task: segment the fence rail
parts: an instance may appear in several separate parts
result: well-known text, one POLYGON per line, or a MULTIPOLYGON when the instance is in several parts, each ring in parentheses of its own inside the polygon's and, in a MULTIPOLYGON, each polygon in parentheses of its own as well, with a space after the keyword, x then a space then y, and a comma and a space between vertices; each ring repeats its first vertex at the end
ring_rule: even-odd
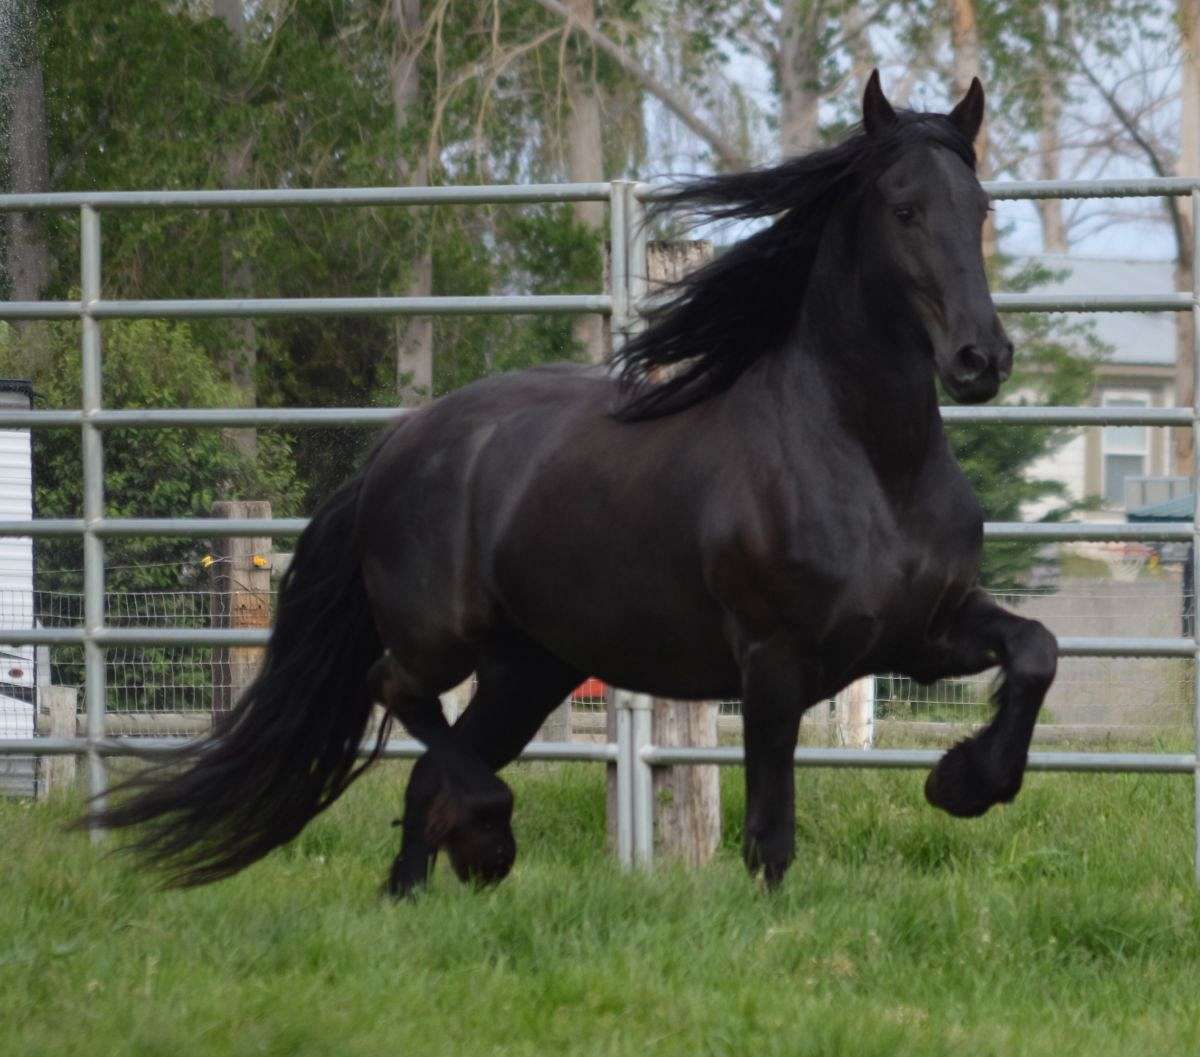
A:
MULTIPOLYGON (((465 187, 102 192, 0 196, 0 211, 79 210, 80 220, 80 300, 0 303, 0 319, 80 319, 83 380, 79 410, 0 412, 0 428, 79 428, 83 440, 83 518, 0 521, 0 536, 82 536, 84 543, 84 622, 78 628, 0 628, 0 642, 15 644, 83 644, 87 730, 85 738, 0 739, 0 754, 71 753, 86 755, 93 795, 106 788, 104 756, 175 748, 182 740, 105 738, 105 648, 119 645, 262 645, 266 631, 105 626, 103 539, 114 536, 296 535, 305 519, 125 519, 104 517, 103 431, 112 428, 378 426, 400 414, 391 408, 199 409, 108 410, 101 405, 101 319, 346 315, 598 313, 610 316, 617 342, 637 326, 636 310, 646 294, 646 236, 643 205, 659 192, 654 186, 616 180, 610 183, 465 187), (610 290, 596 294, 407 298, 403 297, 108 301, 101 294, 101 210, 137 209, 294 208, 572 202, 608 202, 611 239, 610 290)), ((647 699, 618 692, 617 742, 598 746, 533 743, 525 758, 610 761, 617 763, 618 845, 623 862, 649 863, 653 853, 651 767, 674 764, 742 762, 738 749, 669 749, 652 745, 647 699)), ((1200 389, 1192 408, 1158 409, 1034 407, 945 408, 946 422, 999 422, 1053 425, 1140 425, 1185 427, 1200 441, 1200 389)), ((1200 238, 1194 246, 1195 289, 1146 295, 1102 294, 1082 295, 996 294, 997 308, 1012 312, 1189 311, 1200 325, 1200 238)), ((1200 179, 1163 179, 986 183, 994 199, 1191 196, 1193 232, 1200 232, 1200 179)), ((1157 525, 988 523, 984 534, 992 540, 1163 540, 1200 542, 1200 527, 1193 521, 1157 525)), ((1196 754, 1034 753, 1029 763, 1036 769, 1193 773, 1196 789, 1196 874, 1200 882, 1200 770, 1196 754)), ((1189 658, 1200 673, 1200 627, 1195 638, 1062 638, 1063 655, 1091 657, 1136 656, 1189 658)), ((925 750, 799 750, 796 766, 926 767, 939 755, 925 750)), ((389 743, 387 754, 404 758, 422 751, 416 742, 389 743)), ((1193 680, 1193 725, 1200 738, 1200 677, 1193 680)), ((1193 494, 1200 483, 1200 460, 1193 469, 1193 494)), ((1193 357, 1200 381, 1199 353, 1193 357)))

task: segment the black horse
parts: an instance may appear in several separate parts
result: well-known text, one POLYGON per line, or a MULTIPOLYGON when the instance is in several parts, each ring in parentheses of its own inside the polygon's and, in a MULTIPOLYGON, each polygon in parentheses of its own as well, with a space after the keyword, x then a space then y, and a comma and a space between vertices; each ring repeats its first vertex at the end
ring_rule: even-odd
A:
POLYGON ((545 367, 476 382, 399 421, 359 475, 331 498, 304 532, 285 580, 262 672, 229 716, 179 767, 150 770, 97 819, 109 827, 143 825, 137 844, 182 884, 206 883, 241 869, 293 837, 359 774, 355 758, 376 700, 428 746, 407 786, 401 847, 389 880, 398 895, 424 883, 440 847, 461 877, 494 882, 507 874, 514 858, 511 791, 494 773, 519 755, 551 710, 588 674, 614 685, 678 699, 743 699, 747 793, 744 859, 772 885, 781 880, 794 852, 794 751, 802 712, 861 676, 894 670, 924 682, 1002 667, 994 720, 944 756, 924 786, 929 802, 957 816, 976 816, 1019 792, 1035 719, 1056 667, 1057 643, 1041 624, 1006 613, 978 586, 982 512, 948 447, 938 409, 935 375, 956 401, 989 400, 1010 373, 1013 350, 990 300, 980 248, 988 201, 975 176, 972 142, 983 118, 983 91, 977 80, 949 115, 893 111, 874 73, 865 90, 862 129, 839 145, 762 170, 710 177, 678 187, 657 204, 713 218, 775 218, 771 223, 681 282, 617 356, 622 376, 580 366, 545 367), (478 690, 452 728, 437 696, 477 672, 478 690))

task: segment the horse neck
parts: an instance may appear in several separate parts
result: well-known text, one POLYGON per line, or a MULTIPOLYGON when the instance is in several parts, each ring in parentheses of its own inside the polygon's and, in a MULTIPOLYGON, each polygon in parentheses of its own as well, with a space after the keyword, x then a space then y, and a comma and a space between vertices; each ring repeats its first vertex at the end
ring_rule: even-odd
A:
POLYGON ((835 419, 863 446, 881 478, 905 491, 928 460, 945 447, 937 400, 933 363, 922 330, 886 288, 873 288, 857 269, 850 270, 833 260, 821 261, 820 255, 806 294, 797 333, 801 354, 791 358, 797 385, 803 373, 820 377, 822 395, 832 406, 835 419))

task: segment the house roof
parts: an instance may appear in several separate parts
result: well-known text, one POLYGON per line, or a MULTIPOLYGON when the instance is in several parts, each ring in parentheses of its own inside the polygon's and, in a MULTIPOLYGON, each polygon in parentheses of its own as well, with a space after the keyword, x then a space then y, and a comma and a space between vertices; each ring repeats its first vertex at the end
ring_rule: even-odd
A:
MULTIPOLYGON (((1026 258, 1019 263, 1037 263, 1064 275, 1055 281, 1032 286, 1029 292, 1075 294, 1160 294, 1175 291, 1175 262, 1167 260, 1131 260, 1044 254, 1026 258)), ((1096 336, 1111 349, 1104 354, 1105 361, 1114 364, 1172 366, 1175 360, 1175 326, 1172 313, 1110 313, 1087 314, 1087 318, 1094 322, 1096 336)))

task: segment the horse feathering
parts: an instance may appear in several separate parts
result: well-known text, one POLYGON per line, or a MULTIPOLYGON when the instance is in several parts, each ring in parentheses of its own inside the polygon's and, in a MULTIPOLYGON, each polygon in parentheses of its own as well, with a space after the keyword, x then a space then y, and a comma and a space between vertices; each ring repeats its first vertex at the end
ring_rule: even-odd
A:
POLYGON ((655 195, 646 222, 676 210, 694 221, 776 219, 682 279, 665 285, 666 296, 644 312, 648 326, 612 355, 620 374, 622 397, 613 417, 630 422, 661 417, 682 411, 730 388, 755 361, 780 349, 794 330, 820 244, 836 206, 855 205, 872 182, 907 148, 921 142, 950 149, 974 170, 976 161, 972 145, 945 115, 899 110, 895 126, 877 135, 859 131, 838 145, 787 160, 773 167, 698 178, 655 195), (655 378, 665 368, 675 368, 664 381, 655 378))

